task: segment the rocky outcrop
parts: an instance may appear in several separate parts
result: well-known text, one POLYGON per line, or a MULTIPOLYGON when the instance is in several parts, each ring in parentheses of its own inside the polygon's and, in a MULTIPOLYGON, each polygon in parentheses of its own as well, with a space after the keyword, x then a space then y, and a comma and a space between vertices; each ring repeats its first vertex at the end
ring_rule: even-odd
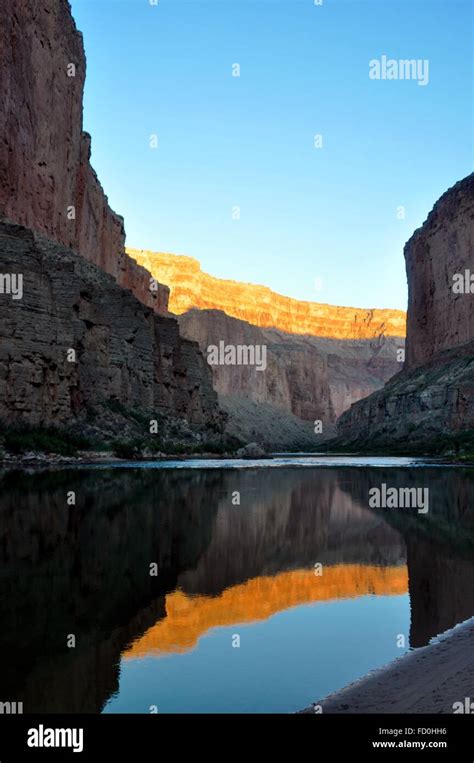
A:
POLYGON ((120 285, 132 290, 140 300, 158 312, 167 312, 168 288, 160 284, 150 284, 150 274, 127 256, 124 249, 125 236, 123 219, 111 210, 106 196, 90 163, 91 139, 82 129, 82 101, 86 67, 82 36, 76 28, 67 0, 43 0, 37 3, 26 0, 3 0, 0 6, 0 168, 0 214, 71 248, 112 275, 120 285))
POLYGON ((263 329, 229 316, 222 311, 194 309, 178 316, 183 335, 198 342, 203 353, 207 356, 208 347, 222 342, 226 345, 249 345, 266 347, 266 367, 263 371, 249 365, 212 365, 213 382, 222 406, 229 415, 228 428, 231 433, 243 439, 256 441, 274 449, 282 449, 286 446, 301 449, 313 447, 322 437, 316 435, 313 424, 317 420, 321 421, 323 437, 334 435, 334 421, 352 402, 382 387, 384 382, 400 369, 396 353, 403 348, 403 339, 382 336, 372 340, 334 340, 304 335, 291 335, 275 329, 263 329))
POLYGON ((409 295, 406 361, 403 371, 390 380, 384 389, 354 404, 338 421, 338 445, 354 444, 358 447, 397 446, 428 448, 442 447, 440 436, 456 438, 470 436, 474 429, 474 284, 471 279, 473 255, 474 209, 474 175, 470 175, 447 191, 439 200, 423 225, 406 244, 405 251, 409 295))
POLYGON ((418 229, 407 243, 404 250, 409 293, 408 302, 406 359, 406 369, 425 364, 438 353, 459 347, 463 355, 462 345, 474 341, 474 173, 457 183, 438 200, 422 227, 418 229))
POLYGON ((454 350, 439 354, 429 362, 419 367, 399 374, 389 381, 383 389, 354 404, 337 422, 337 435, 340 444, 349 442, 364 448, 375 446, 385 448, 395 445, 404 449, 429 447, 435 450, 443 445, 440 436, 474 430, 474 343, 464 347, 465 353, 461 356, 454 350))
MULTIPOLYGON (((76 253, 21 226, 6 222, 0 222, 0 273, 22 274, 23 280, 22 300, 4 293, 0 300, 0 419, 9 424, 23 423, 36 426, 71 425, 93 415, 97 407, 113 402, 127 409, 178 417, 198 426, 209 425, 219 430, 223 422, 209 369, 196 343, 181 338, 176 319, 159 315, 144 305, 129 291, 118 286, 114 279, 76 253)), ((150 433, 145 416, 142 434, 150 433)))
POLYGON ((405 312, 398 310, 368 309, 342 307, 297 300, 276 293, 264 286, 215 278, 203 272, 198 261, 190 257, 157 252, 152 252, 127 248, 128 254, 158 278, 170 286, 170 297, 169 308, 172 313, 181 314, 193 308, 223 310, 227 315, 243 320, 262 328, 273 327, 292 334, 309 334, 314 336, 343 339, 372 339, 380 336, 405 337, 405 312))

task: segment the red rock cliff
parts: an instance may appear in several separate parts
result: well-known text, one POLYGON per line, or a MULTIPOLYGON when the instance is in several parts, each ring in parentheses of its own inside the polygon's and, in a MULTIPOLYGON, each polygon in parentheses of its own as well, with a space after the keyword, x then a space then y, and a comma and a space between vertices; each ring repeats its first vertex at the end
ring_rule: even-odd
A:
POLYGON ((411 368, 425 363, 440 351, 451 350, 474 339, 474 280, 472 284, 472 292, 465 289, 461 291, 455 286, 458 276, 462 276, 464 283, 469 282, 469 274, 474 272, 473 234, 474 230, 474 173, 449 189, 437 202, 422 227, 417 229, 404 248, 409 291, 406 350, 406 367, 411 368))
POLYGON ((112 275, 123 286, 131 289, 140 300, 158 312, 167 312, 168 288, 160 285, 156 291, 150 290, 150 275, 124 252, 124 220, 112 211, 90 162, 90 136, 82 131, 82 103, 86 66, 82 36, 76 28, 67 0, 1 0, 0 12, 0 214, 71 248, 112 275))

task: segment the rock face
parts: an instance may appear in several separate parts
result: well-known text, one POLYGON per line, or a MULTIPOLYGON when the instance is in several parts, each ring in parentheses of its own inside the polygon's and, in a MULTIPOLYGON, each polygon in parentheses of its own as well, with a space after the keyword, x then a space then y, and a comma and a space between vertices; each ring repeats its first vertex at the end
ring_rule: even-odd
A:
POLYGON ((218 345, 223 340, 225 344, 266 346, 266 367, 260 371, 256 365, 212 365, 215 386, 220 395, 246 395, 256 402, 270 402, 303 419, 312 420, 317 418, 327 422, 334 421, 334 412, 331 402, 326 359, 315 351, 309 343, 285 343, 285 337, 276 332, 263 330, 244 321, 237 320, 218 310, 206 311, 193 310, 178 318, 184 336, 196 340, 205 354, 209 345, 218 345))
POLYGON ((172 313, 181 314, 193 308, 222 310, 230 316, 244 320, 258 327, 273 327, 288 333, 343 339, 372 339, 379 336, 405 337, 405 312, 397 310, 364 309, 334 306, 296 300, 276 293, 263 286, 215 278, 202 272, 198 261, 186 256, 144 251, 127 248, 128 254, 171 288, 169 308, 172 313))
POLYGON ((314 421, 321 420, 325 437, 333 434, 335 420, 352 402, 382 387, 384 382, 398 371, 397 351, 403 347, 403 339, 382 336, 373 340, 337 340, 290 334, 274 329, 262 329, 227 315, 222 311, 193 309, 177 317, 183 335, 198 342, 205 356, 211 345, 258 345, 266 347, 266 370, 257 370, 256 365, 212 365, 213 382, 221 404, 229 415, 228 429, 234 434, 248 440, 254 439, 268 447, 282 449, 286 445, 303 449, 312 447, 322 438, 315 436, 314 421))
POLYGON ((23 274, 23 297, 17 300, 7 293, 0 296, 0 419, 8 423, 25 423, 37 426, 70 425, 83 420, 98 407, 114 401, 128 409, 138 409, 186 419, 194 425, 210 425, 219 430, 223 421, 212 385, 212 377, 197 344, 182 338, 175 319, 159 315, 144 305, 129 291, 119 287, 113 278, 75 252, 15 224, 0 221, 0 273, 23 274))
POLYGON ((67 0, 1 0, 0 10, 0 136, 0 214, 71 248, 112 275, 121 285, 132 290, 141 301, 159 312, 166 312, 169 292, 166 286, 156 284, 150 290, 150 275, 125 254, 124 245, 125 236, 123 219, 111 210, 104 192, 90 163, 90 136, 82 130, 82 101, 86 67, 82 36, 77 30, 67 0))
POLYGON ((434 445, 441 434, 451 434, 474 430, 474 342, 464 347, 466 354, 461 356, 454 350, 438 355, 427 364, 399 374, 389 381, 383 389, 356 403, 337 421, 337 434, 343 441, 366 447, 373 445, 384 447, 400 443, 409 451, 412 446, 423 447, 427 440, 433 440, 434 445))
MULTIPOLYGON (((82 131, 82 100, 86 65, 81 34, 77 31, 67 0, 4 0, 0 6, 0 197, 0 272, 5 276, 22 274, 24 297, 16 301, 3 288, 0 297, 0 418, 11 424, 70 426, 85 419, 92 411, 112 402, 128 410, 136 408, 219 430, 225 418, 219 410, 210 370, 195 344, 181 338, 177 321, 167 314, 169 288, 150 281, 151 275, 125 254, 123 220, 112 211, 90 162, 90 136, 82 131), (76 362, 67 362, 68 349, 76 353, 76 362)), ((96 429, 103 436, 112 413, 96 429)))
POLYGON ((264 287, 214 278, 202 272, 197 261, 189 257, 127 249, 130 256, 170 285, 170 310, 176 313, 184 336, 197 341, 204 354, 210 345, 261 345, 268 349, 268 366, 264 372, 242 365, 213 365, 214 385, 219 394, 220 401, 229 416, 228 428, 233 434, 276 449, 313 447, 318 440, 310 423, 322 420, 325 436, 332 435, 334 422, 352 403, 380 388, 392 376, 401 369, 397 351, 404 347, 405 317, 401 311, 344 308, 299 301, 276 294, 264 287))
POLYGON ((416 231, 406 245, 404 250, 409 292, 407 326, 406 364, 407 369, 426 363, 438 353, 458 347, 474 340, 474 278, 470 281, 470 274, 474 272, 474 173, 448 190, 438 201, 422 227, 416 231), (462 275, 462 281, 466 282, 466 270, 470 291, 459 292, 455 286, 455 276, 462 275))
POLYGON ((384 389, 354 404, 338 421, 338 436, 342 442, 362 445, 406 443, 407 448, 416 443, 421 445, 442 435, 456 435, 474 430, 474 285, 469 280, 473 259, 474 207, 474 174, 455 184, 440 198, 424 224, 412 237, 405 247, 409 297, 406 363, 402 372, 390 380, 384 389), (459 277, 465 285, 463 293, 452 289, 459 277))

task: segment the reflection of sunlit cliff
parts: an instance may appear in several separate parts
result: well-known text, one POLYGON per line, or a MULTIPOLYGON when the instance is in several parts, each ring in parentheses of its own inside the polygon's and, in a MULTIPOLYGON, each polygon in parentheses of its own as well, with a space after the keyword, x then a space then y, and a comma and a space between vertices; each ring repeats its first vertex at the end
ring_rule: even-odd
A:
POLYGON ((278 612, 295 606, 334 599, 353 598, 368 594, 381 595, 397 595, 407 592, 408 578, 406 567, 379 567, 359 565, 338 565, 323 568, 322 575, 315 574, 315 570, 300 570, 282 573, 272 577, 259 577, 227 589, 218 597, 198 596, 189 596, 178 590, 166 596, 166 618, 152 627, 123 654, 123 659, 138 658, 151 653, 183 652, 192 649, 203 635, 212 628, 267 619, 278 612))

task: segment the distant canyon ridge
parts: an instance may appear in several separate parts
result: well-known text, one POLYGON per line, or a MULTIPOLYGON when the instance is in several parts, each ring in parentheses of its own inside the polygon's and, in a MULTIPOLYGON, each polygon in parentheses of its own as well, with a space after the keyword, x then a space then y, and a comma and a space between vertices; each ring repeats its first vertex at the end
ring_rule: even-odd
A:
POLYGON ((382 334, 386 336, 404 337, 406 332, 406 313, 400 310, 342 307, 295 299, 277 293, 265 286, 239 281, 216 278, 202 271, 199 261, 192 257, 167 253, 142 250, 127 247, 127 254, 157 278, 170 287, 169 310, 174 313, 181 314, 193 308, 222 310, 229 316, 246 321, 261 328, 275 328, 288 333, 308 335, 337 339, 371 339, 382 334))
POLYGON ((127 254, 154 277, 169 285, 169 310, 177 316, 183 336, 198 343, 204 355, 211 347, 223 342, 229 347, 242 346, 267 347, 266 369, 262 374, 255 365, 213 365, 213 382, 221 405, 227 413, 229 431, 246 440, 252 440, 269 448, 310 448, 333 434, 336 420, 354 402, 381 388, 403 366, 406 317, 404 311, 342 307, 297 300, 276 293, 265 286, 216 278, 204 272, 196 259, 187 256, 127 248, 127 254))

